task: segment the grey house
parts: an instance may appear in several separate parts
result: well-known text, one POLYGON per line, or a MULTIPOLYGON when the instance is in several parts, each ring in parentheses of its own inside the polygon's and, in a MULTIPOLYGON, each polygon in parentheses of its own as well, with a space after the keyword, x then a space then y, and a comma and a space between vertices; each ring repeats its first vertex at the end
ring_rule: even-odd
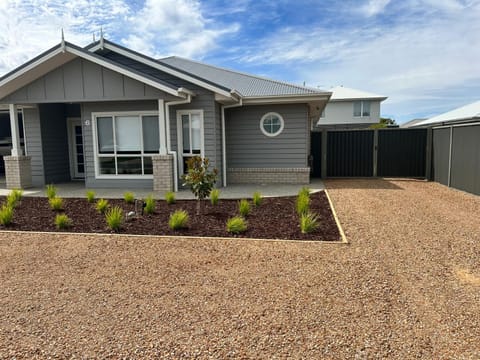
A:
POLYGON ((308 183, 310 171, 308 164, 311 123, 317 121, 331 94, 326 92, 228 70, 177 57, 157 60, 102 39, 83 48, 64 41, 0 78, 0 110, 9 117, 12 137, 11 155, 4 156, 7 188, 24 187, 79 180, 90 188, 118 188, 127 187, 150 188, 157 191, 177 190, 188 158, 197 155, 209 158, 212 165, 220 170, 219 185, 237 183, 308 183), (23 121, 24 147, 20 141, 19 112, 23 121))

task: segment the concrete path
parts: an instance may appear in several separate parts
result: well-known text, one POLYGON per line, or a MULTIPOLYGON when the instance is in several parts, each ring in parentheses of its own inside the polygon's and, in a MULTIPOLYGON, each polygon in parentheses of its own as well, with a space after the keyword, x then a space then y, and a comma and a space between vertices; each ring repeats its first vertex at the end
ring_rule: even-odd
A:
MULTIPOLYGON (((265 197, 270 197, 291 196, 296 195, 303 185, 281 184, 269 185, 259 184, 253 185, 230 185, 224 188, 220 188, 222 198, 227 199, 231 199, 250 198, 255 191, 259 191, 265 197)), ((123 198, 124 192, 129 191, 133 192, 137 198, 144 198, 151 195, 158 199, 164 199, 164 192, 153 192, 152 190, 131 188, 117 189, 110 188, 106 189, 90 189, 96 192, 96 198, 123 198)), ((66 198, 83 198, 87 189, 83 182, 70 182, 66 183, 55 184, 58 191, 58 196, 66 198)), ((307 185, 314 193, 324 189, 324 183, 319 179, 312 179, 311 183, 307 185)), ((26 189, 23 196, 45 196, 45 188, 36 188, 26 189)), ((188 190, 180 190, 177 194, 177 199, 194 199, 193 194, 188 190)), ((10 191, 6 189, 4 180, 0 182, 0 196, 5 196, 10 191)))

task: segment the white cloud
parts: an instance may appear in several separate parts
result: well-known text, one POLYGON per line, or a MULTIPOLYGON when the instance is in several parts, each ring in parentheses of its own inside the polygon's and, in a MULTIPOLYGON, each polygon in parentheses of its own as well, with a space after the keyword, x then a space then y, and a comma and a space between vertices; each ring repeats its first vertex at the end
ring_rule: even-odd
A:
POLYGON ((390 3, 390 0, 369 0, 365 5, 361 7, 361 11, 367 16, 374 16, 384 11, 385 7, 390 3))
POLYGON ((223 35, 236 32, 239 28, 238 23, 227 26, 213 23, 203 16, 200 2, 195 0, 147 0, 142 10, 129 19, 131 34, 123 40, 126 45, 156 57, 173 53, 185 57, 200 57, 216 47, 218 39, 223 35))

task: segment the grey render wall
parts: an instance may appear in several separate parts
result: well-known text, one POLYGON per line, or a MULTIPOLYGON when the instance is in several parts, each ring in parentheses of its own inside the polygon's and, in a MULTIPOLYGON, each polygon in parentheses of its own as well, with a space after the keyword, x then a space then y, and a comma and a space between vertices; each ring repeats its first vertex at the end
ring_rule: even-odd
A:
POLYGON ((42 140, 41 135, 39 108, 29 108, 23 110, 26 151, 27 155, 31 156, 31 163, 32 185, 35 186, 41 186, 45 185, 45 180, 43 162, 42 140))
POLYGON ((307 167, 308 147, 308 138, 310 134, 308 123, 308 109, 306 104, 291 104, 287 105, 264 105, 239 107, 226 110, 226 136, 227 168, 296 168, 307 167), (266 137, 260 129, 260 121, 263 115, 269 112, 277 112, 284 118, 284 131, 276 137, 266 137))
POLYGON ((65 108, 63 104, 40 104, 39 106, 41 142, 42 144, 43 164, 45 183, 54 183, 70 181, 70 169, 67 128, 65 118, 65 108))
POLYGON ((83 104, 81 113, 84 145, 85 173, 85 181, 86 187, 99 188, 121 188, 126 189, 140 188, 153 189, 153 179, 95 179, 94 150, 93 143, 92 112, 108 112, 131 111, 158 111, 158 101, 137 101, 135 102, 115 102, 87 103, 83 104), (86 120, 89 120, 89 125, 85 126, 86 120))
POLYGON ((443 128, 433 130, 433 179, 443 184, 465 191, 475 194, 480 195, 480 123, 467 126, 463 126, 443 128), (450 134, 452 134, 452 145, 450 149, 450 134), (449 159, 451 155, 451 167, 449 172, 449 159))
POLYGON ((171 95, 147 85, 88 61, 77 58, 41 77, 3 99, 2 102, 9 103, 48 103, 97 101, 101 100, 108 101, 140 100, 149 99, 175 99, 171 95))

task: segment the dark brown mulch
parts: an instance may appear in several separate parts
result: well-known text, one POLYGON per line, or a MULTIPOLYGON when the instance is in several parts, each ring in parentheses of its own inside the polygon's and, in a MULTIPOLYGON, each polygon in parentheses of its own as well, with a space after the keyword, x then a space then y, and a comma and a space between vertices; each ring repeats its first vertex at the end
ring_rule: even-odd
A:
MULTIPOLYGON (((228 218, 238 215, 238 200, 220 200, 216 206, 211 205, 208 200, 203 202, 202 215, 196 216, 196 200, 178 200, 175 204, 169 205, 163 200, 157 200, 155 213, 151 215, 142 215, 125 222, 119 233, 128 234, 157 235, 201 236, 216 237, 232 237, 226 230, 226 222, 228 218), (186 210, 190 216, 188 229, 173 231, 168 227, 168 220, 171 213, 179 209, 186 210)), ((248 230, 244 233, 235 237, 278 239, 326 240, 331 241, 340 240, 340 235, 324 191, 311 195, 311 211, 318 214, 320 227, 312 234, 301 234, 298 217, 295 211, 295 197, 269 198, 264 198, 260 207, 251 206, 252 211, 247 218, 248 230)), ((47 198, 24 197, 15 210, 13 223, 7 227, 0 226, 0 229, 11 230, 42 231, 58 231, 54 223, 56 212, 50 209, 47 198)), ((73 226, 67 230, 73 232, 96 233, 110 233, 103 216, 96 211, 94 204, 87 203, 86 199, 69 198, 64 200, 64 212, 73 220, 73 226)), ((134 210, 134 204, 127 204, 123 199, 109 199, 109 204, 120 206, 127 213, 134 210)))

